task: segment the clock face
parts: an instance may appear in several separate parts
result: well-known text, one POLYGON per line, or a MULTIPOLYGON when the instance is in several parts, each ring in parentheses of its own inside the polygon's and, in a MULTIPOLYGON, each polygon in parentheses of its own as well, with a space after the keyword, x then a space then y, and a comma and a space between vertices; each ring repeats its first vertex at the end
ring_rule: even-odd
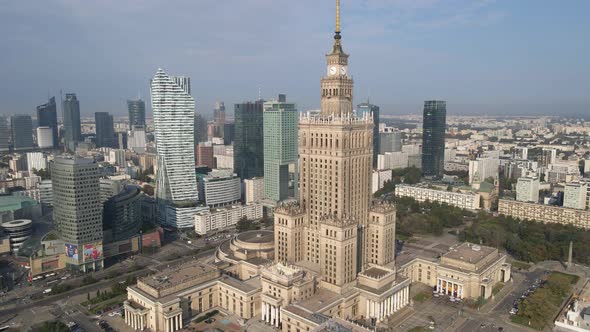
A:
POLYGON ((335 66, 331 66, 329 69, 329 74, 331 75, 335 75, 337 72, 337 68, 335 66))
POLYGON ((345 74, 346 76, 346 67, 341 67, 340 70, 340 74, 344 76, 345 74))

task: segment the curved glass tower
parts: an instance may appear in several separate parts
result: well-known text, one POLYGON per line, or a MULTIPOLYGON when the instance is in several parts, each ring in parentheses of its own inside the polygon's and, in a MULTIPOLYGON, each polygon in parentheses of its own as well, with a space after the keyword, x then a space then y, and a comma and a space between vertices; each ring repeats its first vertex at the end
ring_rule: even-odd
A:
POLYGON ((151 94, 157 152, 157 180, 156 195, 158 202, 160 224, 181 228, 193 227, 193 216, 197 208, 198 195, 195 170, 194 139, 194 116, 195 102, 188 92, 160 68, 151 82, 151 94))

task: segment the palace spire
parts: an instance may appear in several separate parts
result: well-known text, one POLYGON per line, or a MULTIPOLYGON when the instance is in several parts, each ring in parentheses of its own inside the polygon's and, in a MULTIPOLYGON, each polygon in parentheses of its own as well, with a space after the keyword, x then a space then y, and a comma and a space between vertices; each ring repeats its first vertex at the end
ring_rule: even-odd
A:
POLYGON ((340 11, 341 13, 340 6, 340 0, 336 0, 336 26, 334 38, 334 43, 333 47, 332 54, 344 54, 341 43, 341 28, 340 11))

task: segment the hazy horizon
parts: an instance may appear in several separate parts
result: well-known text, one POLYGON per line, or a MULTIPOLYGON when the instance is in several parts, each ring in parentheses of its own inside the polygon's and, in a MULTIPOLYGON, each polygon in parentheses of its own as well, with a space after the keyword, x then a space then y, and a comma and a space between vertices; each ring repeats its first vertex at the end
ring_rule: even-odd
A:
MULTIPOLYGON (((139 2, 116 1, 82 2, 71 0, 8 2, 0 3, 0 26, 4 32, 1 40, 6 47, 0 59, 5 78, 0 84, 0 114, 25 113, 34 115, 36 106, 45 103, 48 95, 59 97, 59 91, 77 93, 83 117, 103 110, 118 116, 126 114, 126 100, 141 95, 150 109, 148 81, 160 66, 170 74, 190 76, 198 113, 210 115, 216 100, 224 100, 229 113, 233 113, 233 103, 258 98, 260 88, 262 98, 271 98, 282 92, 302 110, 319 108, 319 81, 325 70, 325 55, 331 47, 334 27, 334 1, 237 0, 222 2, 210 0, 169 2, 150 0, 139 2)), ((590 1, 573 0, 566 3, 546 0, 446 0, 342 0, 342 30, 344 50, 351 55, 349 71, 355 79, 355 105, 369 98, 386 114, 420 114, 424 99, 442 99, 448 101, 448 114, 584 116, 589 113, 590 66, 586 63, 590 45, 584 42, 590 23, 584 14, 590 7, 590 1)))

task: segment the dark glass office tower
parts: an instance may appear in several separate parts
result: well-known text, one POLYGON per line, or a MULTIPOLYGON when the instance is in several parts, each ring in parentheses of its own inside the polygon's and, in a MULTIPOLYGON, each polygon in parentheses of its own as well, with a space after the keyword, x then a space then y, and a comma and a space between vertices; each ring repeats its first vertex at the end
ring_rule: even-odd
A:
POLYGON ((380 142, 379 127, 380 122, 379 119, 379 107, 375 105, 371 104, 367 101, 366 103, 359 104, 357 107, 357 114, 356 112, 357 117, 361 118, 365 116, 365 114, 372 114, 374 123, 373 134, 373 167, 376 168, 377 166, 377 158, 379 151, 380 142))
POLYGON ((15 151, 22 150, 31 149, 34 147, 33 140, 33 136, 32 121, 31 116, 27 115, 13 115, 11 118, 12 144, 15 151))
POLYGON ((198 143, 204 142, 207 142, 208 138, 207 131, 207 121, 204 117, 199 114, 195 113, 194 128, 194 138, 195 150, 198 143))
POLYGON ((129 130, 133 130, 135 126, 141 127, 145 128, 146 121, 145 112, 145 103, 141 98, 136 100, 127 100, 128 109, 129 123, 129 130))
POLYGON ((225 123, 224 126, 224 132, 223 136, 225 145, 232 145, 235 140, 235 127, 234 123, 225 123))
POLYGON ((234 169, 241 179, 249 179, 255 177, 262 177, 264 166, 263 133, 263 100, 259 100, 254 102, 247 102, 235 105, 234 109, 235 131, 234 156, 234 169))
POLYGON ((115 140, 115 136, 113 118, 108 112, 95 112, 96 138, 96 147, 109 147, 113 148, 116 147, 115 140))
POLYGON ((442 178, 444 174, 444 160, 445 140, 446 118, 446 101, 431 100, 424 103, 423 124, 422 166, 422 172, 425 177, 438 178, 442 178))
POLYGON ((10 132, 7 120, 4 116, 0 114, 0 152, 5 152, 9 151, 9 142, 10 132))
POLYGON ((223 138, 224 136, 224 128, 226 111, 225 107, 224 102, 216 102, 214 112, 214 124, 213 137, 223 138))
POLYGON ((54 149, 59 147, 58 127, 57 120, 57 110, 56 106, 55 97, 51 97, 47 103, 36 107, 37 112, 38 126, 41 127, 48 127, 52 128, 53 144, 54 149))
POLYGON ((76 145, 81 139, 80 105, 75 93, 67 93, 65 99, 63 102, 63 114, 64 136, 64 142, 66 150, 75 151, 76 145))

